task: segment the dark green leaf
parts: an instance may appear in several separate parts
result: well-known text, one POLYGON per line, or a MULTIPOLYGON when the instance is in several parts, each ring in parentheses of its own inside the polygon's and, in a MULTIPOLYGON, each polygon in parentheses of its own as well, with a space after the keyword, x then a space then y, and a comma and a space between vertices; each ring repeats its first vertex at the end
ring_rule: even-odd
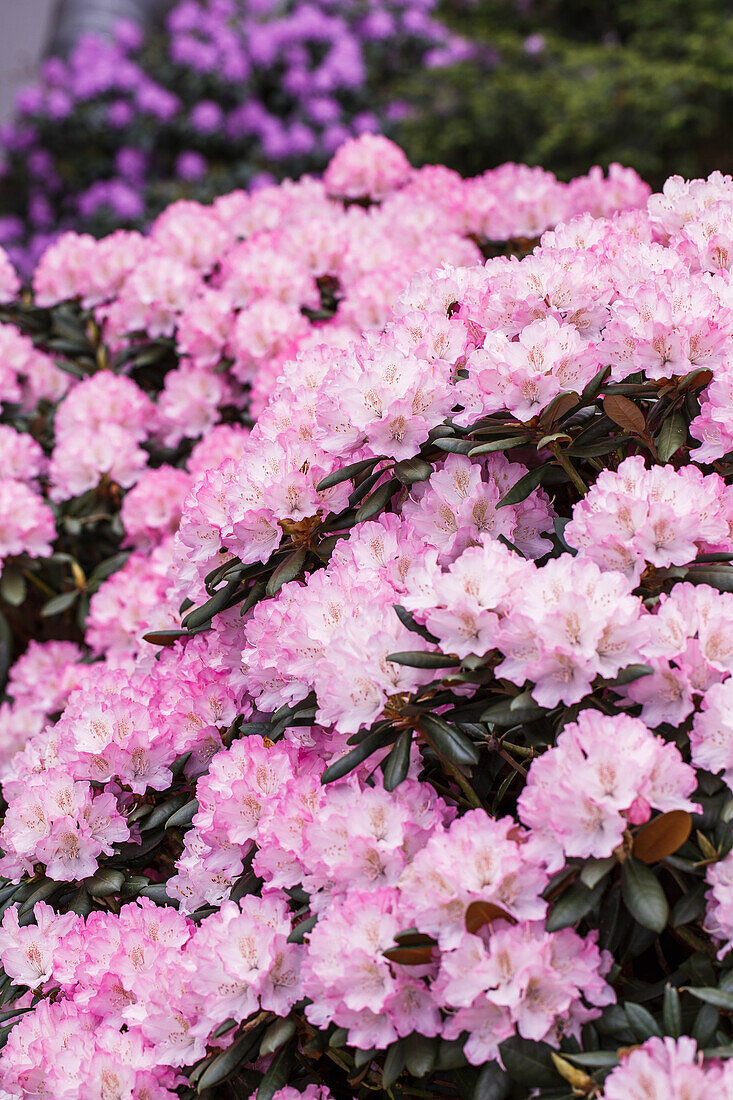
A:
POLYGON ((714 569, 694 567, 689 569, 685 578, 689 582, 696 584, 705 584, 717 589, 722 592, 733 592, 733 567, 720 566, 714 569))
POLYGON ((474 1089, 472 1100, 507 1100, 511 1091, 511 1080, 507 1073, 495 1062, 488 1062, 481 1070, 474 1089))
POLYGON ((403 460, 395 464, 393 472, 402 484, 408 487, 414 483, 425 481, 431 476, 434 471, 431 465, 418 457, 403 460))
POLYGON ((357 477, 360 473, 373 467, 379 460, 378 458, 368 458, 341 468, 328 475, 319 482, 316 487, 316 492, 321 492, 334 486, 342 483, 347 480, 357 477))
POLYGON ((686 991, 698 999, 706 1003, 729 1011, 733 1011, 733 991, 727 991, 711 987, 686 987, 686 991))
POLYGON ((359 745, 344 756, 333 762, 324 772, 321 777, 322 785, 342 778, 369 757, 373 752, 389 743, 394 739, 394 732, 390 730, 380 730, 366 737, 359 745))
POLYGON ((476 445, 473 441, 467 440, 460 440, 454 437, 434 439, 433 443, 437 448, 445 452, 469 455, 476 445))
POLYGON ((287 557, 275 570, 267 583, 265 591, 267 596, 274 596, 285 584, 294 580, 301 572, 307 556, 306 548, 300 548, 287 557))
POLYGON ((665 1029, 667 1033, 675 1038, 679 1038, 682 1033, 682 1022, 679 992, 672 986, 667 984, 664 991, 663 1006, 663 1020, 665 1029))
POLYGON ((423 651, 412 651, 410 652, 399 652, 387 655, 386 660, 391 662, 411 667, 431 669, 438 669, 458 666, 460 662, 458 658, 438 653, 423 651))
POLYGON ((223 1052, 215 1056, 208 1064, 205 1070, 199 1077, 197 1081, 197 1090, 199 1094, 229 1077, 239 1065, 245 1062, 253 1061, 257 1055, 262 1029, 244 1034, 223 1052))
POLYGON ((291 1040, 277 1051, 264 1076, 257 1091, 257 1100, 271 1100, 275 1093, 284 1087, 287 1083, 294 1060, 296 1043, 291 1040))
POLYGON ((671 416, 667 417, 662 424, 656 444, 659 460, 665 464, 687 441, 687 422, 682 412, 676 412, 671 416))
POLYGON ((406 730, 401 733, 392 749, 382 764, 382 768, 384 779, 384 788, 391 792, 407 777, 410 763, 410 753, 412 742, 412 730, 406 730))
POLYGON ((426 738, 440 756, 444 757, 453 764, 462 765, 475 765, 479 759, 479 751, 476 745, 463 734, 435 715, 426 715, 421 718, 421 726, 426 738))
POLYGON ((4 686, 12 660, 13 654, 13 637, 11 628, 2 612, 0 612, 0 689, 4 686))
POLYGON ((652 1036, 661 1037, 662 1031, 651 1013, 641 1005, 634 1002, 626 1002, 623 1007, 632 1030, 638 1042, 642 1043, 652 1036))
POLYGON ((499 1048, 504 1065, 512 1080, 520 1084, 536 1088, 546 1085, 557 1085, 557 1076, 551 1058, 551 1050, 546 1044, 525 1039, 516 1036, 501 1043, 499 1048))
POLYGON ((185 827, 191 824, 194 815, 198 812, 199 804, 197 800, 193 799, 177 810, 165 821, 165 829, 180 827, 185 827))
POLYGON ((496 509, 519 503, 526 499, 541 483, 548 468, 546 464, 531 470, 517 481, 514 485, 500 500, 496 505, 496 509))
POLYGON ((312 914, 300 922, 289 935, 287 941, 289 943, 303 943, 305 935, 313 929, 318 919, 318 914, 312 914))
POLYGON ((546 922, 547 931, 554 932, 566 927, 573 925, 589 913, 603 893, 605 886, 602 880, 594 889, 590 889, 581 883, 575 883, 565 890, 555 902, 546 922))
POLYGON ((660 934, 664 929, 668 918, 668 905, 662 888, 653 872, 645 865, 630 857, 624 863, 622 869, 622 891, 624 902, 630 913, 639 924, 660 934))
POLYGON ((439 1040, 412 1032, 405 1040, 405 1063, 408 1071, 414 1078, 421 1078, 431 1073, 435 1066, 437 1059, 439 1040))
POLYGON ((177 900, 170 897, 167 893, 164 882, 150 885, 140 891, 140 895, 152 899, 157 905, 164 906, 169 905, 177 908, 179 904, 177 900))
POLYGON ((383 1090, 390 1089, 400 1075, 405 1066, 405 1045, 403 1040, 399 1040, 389 1047, 386 1055, 382 1075, 382 1086, 383 1090))
POLYGON ((644 664, 634 664, 626 667, 618 675, 608 682, 604 682, 604 686, 611 688, 622 686, 635 681, 650 674, 654 671, 652 667, 644 664))
POLYGON ((131 551, 121 551, 102 562, 95 568, 88 578, 87 591, 90 595, 97 591, 102 582, 108 578, 122 567, 130 556, 131 551))
POLYGON ((599 1050, 590 1052, 578 1053, 563 1052, 563 1057, 576 1064, 592 1068, 599 1067, 612 1067, 619 1064, 619 1059, 617 1053, 610 1051, 599 1050))
POLYGON ((181 624, 190 631, 207 624, 213 616, 227 607, 232 596, 240 586, 240 578, 234 578, 223 587, 215 592, 213 596, 202 605, 189 613, 181 624))
POLYGON ((259 1057, 274 1053, 277 1050, 286 1042, 294 1036, 296 1032, 296 1026, 295 1021, 289 1017, 287 1018, 279 1018, 268 1028, 263 1037, 259 1050, 259 1057))
POLYGON ((361 506, 356 513, 355 522, 360 523, 369 519, 381 512, 386 508, 395 492, 399 487, 399 482, 395 479, 390 479, 389 481, 378 488, 361 506))
POLYGON ((533 700, 530 692, 525 692, 508 700, 496 703, 486 709, 480 716, 480 721, 494 725, 501 728, 508 728, 528 722, 540 717, 546 712, 545 708, 538 706, 533 700))
POLYGON ((673 907, 670 922, 674 928, 683 926, 696 920, 704 913, 706 904, 706 883, 701 883, 687 894, 680 897, 673 907))

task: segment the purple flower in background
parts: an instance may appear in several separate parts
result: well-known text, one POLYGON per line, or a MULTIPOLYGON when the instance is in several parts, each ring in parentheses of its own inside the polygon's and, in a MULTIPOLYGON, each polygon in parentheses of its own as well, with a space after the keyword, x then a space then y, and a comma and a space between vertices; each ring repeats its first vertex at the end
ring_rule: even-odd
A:
POLYGON ((544 51, 546 44, 546 40, 542 34, 536 33, 528 36, 524 42, 524 50, 528 55, 533 56, 540 54, 544 51))
POLYGON ((146 155, 142 150, 131 147, 124 147, 117 152, 115 159, 115 167, 120 176, 137 183, 141 182, 144 178, 147 161, 146 155))
POLYGON ((211 133, 221 128, 223 121, 223 111, 220 105, 211 100, 201 100, 193 109, 190 116, 190 122, 194 129, 201 133, 211 133))
POLYGON ((118 129, 124 128, 130 124, 134 116, 134 111, 132 106, 127 100, 116 100, 108 107, 108 121, 111 126, 118 129))
POLYGON ((195 181, 200 179, 206 174, 207 168, 207 163, 205 158, 200 153, 189 150, 181 152, 175 161, 175 173, 178 178, 188 181, 195 181))

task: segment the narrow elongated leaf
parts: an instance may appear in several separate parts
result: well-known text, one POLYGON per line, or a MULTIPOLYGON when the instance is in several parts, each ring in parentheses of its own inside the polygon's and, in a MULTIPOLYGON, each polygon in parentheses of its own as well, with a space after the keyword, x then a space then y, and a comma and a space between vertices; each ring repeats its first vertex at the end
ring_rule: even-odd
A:
POLYGON ((240 586, 239 578, 234 578, 222 588, 216 591, 212 597, 202 605, 189 613, 181 624, 190 631, 207 624, 212 617, 224 609, 233 594, 240 586))
POLYGON ((688 569, 685 580, 695 584, 705 584, 717 589, 722 592, 733 592, 733 568, 721 565, 714 569, 695 567, 688 569))
POLYGON ((667 984, 664 991, 663 1006, 663 1021, 666 1032, 677 1039, 682 1033, 682 1022, 679 992, 672 986, 667 984))
POLYGON ((646 864, 654 863, 677 851, 687 840, 691 832, 692 820, 690 814, 680 809, 662 814, 644 826, 634 838, 633 847, 633 854, 635 858, 646 864))
POLYGON ((300 548, 287 557, 277 568, 272 575, 266 585, 266 595, 273 596, 287 583, 295 579, 300 574, 306 559, 308 551, 304 548, 300 548))
POLYGON ((374 466, 380 460, 377 458, 369 458, 364 460, 351 464, 333 472, 321 480, 316 486, 316 492, 321 492, 355 477, 374 466))
POLYGON ((277 1051, 261 1082, 257 1091, 257 1100, 271 1100, 275 1093, 284 1087, 287 1083, 294 1060, 296 1044, 293 1039, 277 1051))
POLYGON ((508 700, 496 703, 489 707, 481 714, 480 721, 502 728, 509 728, 540 717, 547 711, 534 702, 529 692, 525 692, 520 695, 508 700))
POLYGON ((399 1040, 390 1046, 387 1052, 382 1073, 382 1086, 384 1090, 390 1089, 402 1072, 405 1066, 405 1047, 404 1040, 399 1040))
POLYGON ((180 827, 185 827, 191 824, 193 818, 198 811, 199 805, 197 800, 193 799, 176 811, 165 821, 165 829, 180 827))
POLYGON ((652 674, 654 670, 651 666, 643 664, 634 664, 626 667, 618 675, 608 682, 604 682, 604 686, 611 688, 622 686, 635 681, 648 675, 652 674))
POLYGON ((294 1020, 288 1017, 278 1019, 268 1028, 263 1037, 259 1050, 260 1057, 270 1054, 277 1050, 286 1042, 294 1036, 296 1032, 296 1025, 294 1020))
POLYGON ((423 651, 410 651, 390 654, 385 658, 390 662, 411 667, 431 669, 439 669, 459 666, 460 662, 458 658, 438 653, 423 651))
POLYGON ((468 440, 460 440, 454 437, 438 438, 433 441, 435 447, 445 452, 469 455, 475 446, 475 442, 468 440))
POLYGON ((41 609, 40 614, 42 618, 48 618, 62 613, 70 608, 76 601, 81 593, 78 589, 71 592, 62 593, 52 598, 45 603, 41 609))
POLYGON ((505 451, 516 446, 521 446, 531 441, 531 436, 524 434, 516 435, 474 446, 468 453, 469 457, 473 457, 489 453, 505 451))
POLYGON ((423 733, 437 753, 456 765, 472 765, 477 763, 479 759, 479 751, 476 745, 459 731, 434 715, 425 715, 420 720, 423 733))
POLYGON ((383 764, 384 788, 388 791, 393 791, 407 776, 409 770, 412 739, 412 730, 405 730, 400 735, 383 764))
POLYGON ((623 1007, 632 1030, 640 1043, 653 1036, 662 1037, 662 1031, 649 1010, 636 1002, 626 1002, 623 1007))
POLYGON ((664 929, 668 918, 668 905, 662 888, 653 872, 644 864, 633 858, 628 858, 622 868, 622 893, 624 902, 630 913, 639 924, 660 934, 664 929))
POLYGON ((602 894, 605 886, 602 880, 594 889, 590 889, 581 882, 576 882, 566 889, 555 902, 545 924, 549 933, 575 924, 590 912, 602 894))
POLYGON ((688 992, 698 999, 706 1003, 729 1011, 733 1011, 733 991, 727 991, 711 987, 685 987, 688 992))
POLYGON ((665 463, 687 442, 687 422, 682 412, 677 412, 663 421, 656 444, 658 456, 661 462, 665 463))
POLYGON ((320 778, 323 785, 342 778, 370 756, 375 750, 389 743, 395 738, 392 730, 381 730, 369 735, 357 746, 344 756, 333 762, 324 772, 320 778))
POLYGON ((170 646, 174 645, 176 641, 183 637, 188 637, 190 633, 186 630, 176 628, 148 632, 143 636, 142 640, 151 644, 159 646, 170 646))
POLYGON ((254 1031, 244 1034, 222 1053, 213 1058, 197 1081, 197 1093, 201 1093, 226 1079, 244 1062, 253 1061, 257 1055, 262 1033, 261 1028, 254 1031))
POLYGON ((383 952, 384 957, 390 961, 402 965, 410 966, 417 965, 421 966, 430 964, 433 958, 433 947, 429 945, 421 946, 406 946, 398 945, 383 952))
POLYGON ((374 491, 370 497, 364 502, 358 510, 355 517, 355 522, 360 523, 366 521, 384 510, 399 487, 399 483, 396 479, 392 479, 374 491))
POLYGON ((289 935, 287 939, 287 943, 303 943, 305 935, 314 928, 318 918, 318 914, 312 914, 300 922, 289 935))
POLYGON ((603 408, 606 415, 627 432, 636 435, 642 435, 646 429, 646 423, 644 415, 637 405, 627 397, 617 394, 610 394, 603 399, 603 408))
POLYGON ((496 506, 497 509, 522 502, 540 485, 548 467, 544 465, 531 470, 517 481, 513 487, 500 499, 496 506))

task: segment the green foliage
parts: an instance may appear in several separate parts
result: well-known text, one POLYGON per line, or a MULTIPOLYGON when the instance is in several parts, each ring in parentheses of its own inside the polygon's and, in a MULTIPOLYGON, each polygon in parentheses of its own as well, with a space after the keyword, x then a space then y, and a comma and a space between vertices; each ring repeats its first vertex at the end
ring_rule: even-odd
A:
POLYGON ((586 171, 594 163, 606 166, 614 160, 633 167, 655 187, 669 175, 704 176, 714 169, 733 170, 729 125, 733 110, 733 10, 726 0, 614 0, 600 5, 592 0, 541 0, 523 4, 506 0, 479 0, 474 4, 444 3, 444 17, 479 47, 476 58, 446 70, 414 73, 404 84, 405 99, 425 106, 404 123, 399 137, 413 163, 444 163, 470 175, 507 160, 538 164, 566 179, 586 171))

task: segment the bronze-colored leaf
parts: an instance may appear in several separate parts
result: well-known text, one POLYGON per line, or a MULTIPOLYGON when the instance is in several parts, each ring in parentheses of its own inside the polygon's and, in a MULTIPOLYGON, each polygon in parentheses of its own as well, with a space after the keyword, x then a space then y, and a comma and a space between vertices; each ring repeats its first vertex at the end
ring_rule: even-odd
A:
POLYGON ((431 963, 433 955, 433 947, 429 945, 423 946, 398 946, 386 950, 383 954, 389 961, 403 965, 426 965, 431 963))
POLYGON ((691 815, 685 811, 675 810, 660 815, 644 826, 634 838, 633 851, 634 857, 644 863, 649 864, 662 859, 678 850, 687 840, 691 831, 691 815))
POLYGON ((465 917, 465 928, 470 933, 474 933, 487 924, 499 919, 506 920, 512 924, 516 924, 516 919, 499 906, 493 903, 478 900, 470 903, 466 910, 465 917))
POLYGON ((646 429, 646 423, 643 413, 629 398, 616 394, 605 396, 603 403, 603 409, 607 416, 626 431, 636 435, 643 435, 646 429))

